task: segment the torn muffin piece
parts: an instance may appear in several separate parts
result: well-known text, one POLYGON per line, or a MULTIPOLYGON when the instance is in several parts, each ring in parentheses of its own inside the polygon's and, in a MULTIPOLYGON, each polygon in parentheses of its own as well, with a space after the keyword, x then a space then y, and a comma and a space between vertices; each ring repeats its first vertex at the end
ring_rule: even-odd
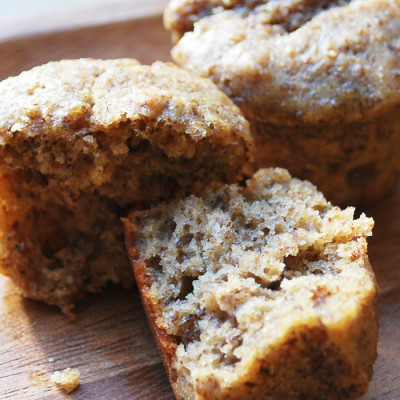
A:
POLYGON ((215 185, 200 196, 192 195, 183 200, 160 204, 146 211, 135 211, 125 221, 127 248, 148 317, 160 349, 177 399, 254 399, 333 400, 354 399, 367 391, 376 354, 378 327, 376 307, 377 285, 368 259, 366 237, 371 235, 373 220, 363 215, 354 220, 354 208, 341 209, 330 204, 311 183, 292 178, 285 169, 265 169, 259 171, 242 187, 235 185, 215 185))
POLYGON ((207 79, 200 78, 173 65, 157 62, 150 66, 140 65, 135 59, 100 60, 80 59, 49 63, 0 82, 0 271, 14 280, 23 295, 57 305, 66 313, 70 312, 75 301, 85 293, 99 291, 109 282, 131 285, 134 279, 124 248, 123 229, 120 219, 131 207, 195 191, 210 179, 221 179, 230 183, 239 178, 243 162, 249 159, 249 150, 252 144, 247 123, 236 106, 207 79))

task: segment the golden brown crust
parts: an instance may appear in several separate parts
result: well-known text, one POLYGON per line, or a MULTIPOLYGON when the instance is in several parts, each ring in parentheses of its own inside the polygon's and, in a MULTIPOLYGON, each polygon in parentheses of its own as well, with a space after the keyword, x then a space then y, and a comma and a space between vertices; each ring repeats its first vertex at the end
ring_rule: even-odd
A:
POLYGON ((68 314, 75 300, 85 293, 98 291, 109 282, 131 284, 133 280, 122 242, 123 231, 119 219, 126 208, 181 194, 203 185, 209 178, 234 181, 240 177, 243 162, 250 159, 251 139, 247 122, 234 104, 210 82, 171 64, 155 63, 150 66, 140 65, 135 59, 99 60, 82 59, 56 62, 37 67, 0 83, 0 187, 2 210, 0 217, 1 243, 0 270, 14 280, 25 295, 58 305, 68 314))
POLYGON ((187 68, 210 78, 236 102, 248 117, 280 125, 294 125, 301 123, 314 125, 343 123, 372 119, 392 110, 400 103, 400 61, 398 39, 400 35, 400 1, 378 0, 326 1, 292 0, 283 4, 279 2, 248 2, 217 4, 213 2, 201 2, 200 12, 197 1, 171 1, 166 16, 166 26, 173 30, 178 28, 172 21, 188 19, 188 11, 195 22, 193 32, 187 32, 172 51, 175 60, 187 68))
POLYGON ((370 235, 373 221, 363 215, 354 221, 352 209, 341 210, 330 205, 309 183, 291 179, 287 171, 280 169, 258 171, 244 189, 233 185, 207 191, 202 197, 191 196, 184 200, 154 207, 148 211, 134 212, 125 222, 127 248, 150 320, 177 398, 188 400, 224 399, 261 400, 293 399, 328 400, 354 399, 367 391, 375 358, 378 328, 376 308, 377 286, 367 255, 366 236, 370 235))
POLYGON ((108 60, 81 59, 56 62, 37 67, 16 77, 7 79, 0 83, 0 106, 1 110, 0 135, 3 145, 15 135, 29 137, 39 134, 71 136, 71 130, 83 135, 87 132, 100 129, 110 135, 119 133, 112 129, 128 122, 135 129, 135 123, 150 124, 155 128, 159 125, 173 128, 177 142, 161 142, 167 138, 156 135, 151 136, 151 129, 146 132, 137 131, 152 140, 159 141, 158 145, 165 150, 168 156, 177 157, 183 154, 189 157, 193 154, 195 143, 211 136, 226 143, 238 141, 251 142, 246 121, 228 98, 211 83, 173 65, 157 62, 150 66, 141 65, 135 60, 128 59, 108 60), (183 134, 194 142, 177 139, 183 134))

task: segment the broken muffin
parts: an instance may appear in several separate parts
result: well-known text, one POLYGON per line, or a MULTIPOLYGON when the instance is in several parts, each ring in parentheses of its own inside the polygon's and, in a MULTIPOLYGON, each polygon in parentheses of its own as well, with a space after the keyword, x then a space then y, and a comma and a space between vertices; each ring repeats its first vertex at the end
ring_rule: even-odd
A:
POLYGON ((125 222, 127 248, 148 317, 159 346, 176 398, 181 400, 246 399, 337 400, 354 399, 367 391, 376 354, 378 328, 376 308, 377 288, 374 274, 368 260, 366 238, 371 235, 373 220, 363 215, 354 219, 354 208, 341 209, 330 204, 311 183, 292 178, 285 169, 265 169, 257 172, 243 188, 238 185, 212 185, 204 194, 157 205, 149 210, 133 212, 125 222))
POLYGON ((221 179, 230 183, 238 179, 243 162, 249 159, 250 137, 247 123, 235 105, 208 80, 200 78, 175 66, 158 62, 150 66, 141 65, 135 60, 125 59, 109 61, 82 59, 49 63, 0 82, 0 270, 16 283, 23 295, 57 305, 68 314, 75 301, 85 293, 98 291, 109 282, 131 285, 133 276, 125 253, 121 217, 130 208, 194 191, 210 179, 221 179))

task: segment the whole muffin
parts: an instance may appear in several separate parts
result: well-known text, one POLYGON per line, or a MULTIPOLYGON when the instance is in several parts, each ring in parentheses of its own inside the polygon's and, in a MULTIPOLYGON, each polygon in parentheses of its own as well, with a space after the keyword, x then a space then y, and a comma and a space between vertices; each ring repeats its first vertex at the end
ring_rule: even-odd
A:
POLYGON ((109 282, 131 285, 133 276, 125 253, 121 217, 131 208, 195 191, 210 179, 219 179, 228 182, 237 181, 243 163, 249 159, 249 149, 252 143, 247 123, 235 105, 211 82, 170 64, 156 63, 151 66, 140 65, 137 61, 128 59, 107 61, 82 59, 49 63, 0 82, 0 271, 12 278, 25 296, 58 305, 68 314, 76 299, 85 293, 98 291, 109 282))
POLYGON ((376 309, 377 289, 374 275, 368 259, 366 237, 370 235, 374 220, 363 215, 354 219, 354 208, 341 209, 332 206, 311 183, 292 178, 284 169, 259 170, 244 188, 234 184, 212 187, 200 196, 190 196, 185 199, 156 206, 147 211, 135 211, 125 221, 127 247, 148 316, 159 344, 176 397, 180 400, 335 400, 354 399, 367 391, 376 354, 378 328, 376 309))
POLYGON ((257 148, 256 159, 258 166, 284 166, 297 176, 311 180, 334 203, 348 203, 371 202, 386 194, 394 185, 399 174, 400 132, 400 2, 396 0, 312 0, 265 1, 172 0, 165 13, 165 24, 178 42, 172 53, 174 59, 185 67, 211 79, 235 101, 250 122, 257 148))

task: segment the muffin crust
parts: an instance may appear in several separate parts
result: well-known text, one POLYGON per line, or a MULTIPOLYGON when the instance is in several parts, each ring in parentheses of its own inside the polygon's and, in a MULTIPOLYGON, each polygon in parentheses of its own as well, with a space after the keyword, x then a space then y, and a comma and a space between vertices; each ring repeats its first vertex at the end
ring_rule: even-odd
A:
MULTIPOLYGON (((276 1, 229 4, 225 10, 222 5, 212 7, 212 15, 200 18, 194 26, 194 30, 184 35, 172 52, 173 57, 180 64, 214 80, 241 108, 247 116, 276 124, 291 125, 302 123, 315 125, 369 120, 398 107, 400 102, 400 2, 376 0, 322 1, 291 0, 287 2, 276 1)), ((167 28, 177 29, 170 20, 185 18, 183 14, 188 7, 172 1, 166 14, 167 28)))

